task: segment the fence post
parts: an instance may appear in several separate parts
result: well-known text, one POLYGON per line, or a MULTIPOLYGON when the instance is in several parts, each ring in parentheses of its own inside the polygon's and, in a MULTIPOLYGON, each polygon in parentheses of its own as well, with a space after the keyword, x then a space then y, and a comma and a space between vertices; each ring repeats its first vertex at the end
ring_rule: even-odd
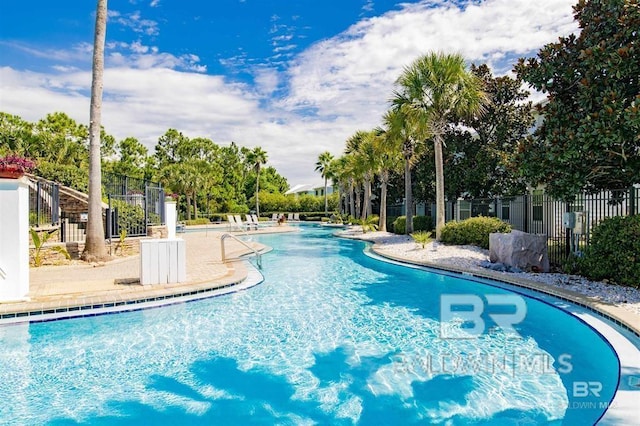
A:
MULTIPOLYGON (((572 229, 567 227, 566 229, 565 227, 565 259, 568 259, 569 256, 571 251, 571 245, 572 229)), ((567 202, 565 204, 566 206, 565 211, 569 213, 572 209, 571 207, 571 203, 567 202)))
POLYGON ((637 206, 636 205, 636 193, 635 195, 636 190, 634 186, 629 187, 629 199, 630 197, 629 204, 629 215, 635 215, 636 213, 637 206))
POLYGON ((105 231, 105 238, 110 240, 111 239, 112 229, 112 219, 111 200, 111 196, 112 195, 108 194, 108 207, 106 210, 105 231))
POLYGON ((529 195, 531 194, 525 194, 523 197, 523 205, 524 209, 523 214, 524 220, 523 229, 524 227, 524 232, 527 233, 529 232, 529 214, 528 207, 529 195))
POLYGON ((51 218, 52 224, 57 224, 60 220, 59 210, 60 210, 59 190, 59 186, 56 182, 51 185, 51 197, 52 201, 51 206, 52 211, 51 214, 51 218))

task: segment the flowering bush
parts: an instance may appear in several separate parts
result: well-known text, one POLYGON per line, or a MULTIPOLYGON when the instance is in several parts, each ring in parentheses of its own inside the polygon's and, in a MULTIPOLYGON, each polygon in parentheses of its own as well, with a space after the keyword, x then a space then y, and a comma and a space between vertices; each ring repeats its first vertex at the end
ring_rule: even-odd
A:
POLYGON ((17 155, 9 155, 4 157, 0 157, 0 169, 11 169, 21 173, 27 172, 31 170, 35 167, 35 163, 31 160, 27 158, 17 155))

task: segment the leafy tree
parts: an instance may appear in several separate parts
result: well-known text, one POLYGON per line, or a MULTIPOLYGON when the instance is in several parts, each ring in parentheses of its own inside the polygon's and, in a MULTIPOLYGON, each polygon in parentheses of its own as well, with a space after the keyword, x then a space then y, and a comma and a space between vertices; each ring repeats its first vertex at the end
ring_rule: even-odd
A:
POLYGON ((116 147, 119 159, 112 163, 112 171, 118 174, 134 177, 144 177, 145 172, 144 169, 148 163, 147 158, 148 152, 147 148, 136 139, 132 137, 128 137, 119 142, 116 147))
POLYGON ((97 6, 94 45, 91 93, 89 140, 89 180, 88 203, 88 216, 85 246, 83 257, 88 260, 107 258, 104 234, 104 226, 102 214, 101 154, 101 113, 103 86, 104 58, 104 49, 106 34, 107 6, 107 0, 98 0, 97 6))
POLYGON ((168 129, 166 133, 158 139, 158 142, 155 147, 155 155, 159 167, 161 168, 168 164, 170 164, 178 162, 180 158, 178 150, 178 146, 188 142, 188 138, 175 129, 168 129))
POLYGON ((329 212, 328 211, 328 204, 327 185, 328 179, 332 177, 332 172, 331 165, 334 159, 333 155, 330 152, 326 151, 319 155, 318 160, 316 163, 315 171, 319 172, 324 180, 324 191, 325 209, 325 213, 329 212))
MULTIPOLYGON (((70 165, 79 168, 86 169, 89 161, 89 130, 86 126, 79 124, 67 115, 60 112, 56 112, 48 115, 36 123, 32 140, 33 145, 30 149, 40 160, 55 164, 70 165)), ((97 134, 97 149, 100 150, 100 134, 101 130, 99 126, 96 130, 97 134)))
POLYGON ((419 58, 406 68, 396 82, 400 89, 400 104, 408 105, 412 110, 415 116, 425 120, 434 142, 436 181, 436 201, 437 209, 436 238, 440 240, 440 233, 444 223, 445 202, 444 197, 444 177, 442 148, 444 137, 451 115, 460 116, 478 114, 482 112, 483 105, 487 102, 487 98, 482 89, 481 81, 466 69, 464 58, 460 55, 449 55, 441 53, 430 53, 419 58))
POLYGON ((638 42, 640 23, 640 9, 637 0, 580 0, 573 9, 580 28, 580 35, 573 34, 546 45, 538 53, 537 58, 520 59, 515 69, 519 77, 547 95, 547 101, 538 108, 545 119, 534 135, 520 146, 519 162, 524 176, 534 184, 546 184, 546 189, 552 196, 567 199, 584 190, 594 192, 604 189, 621 189, 638 182, 640 174, 640 48, 638 42))
POLYGON ((33 144, 32 140, 33 136, 33 124, 24 120, 19 116, 6 113, 0 111, 0 155, 6 155, 11 153, 33 158, 37 157, 37 153, 31 151, 33 144))

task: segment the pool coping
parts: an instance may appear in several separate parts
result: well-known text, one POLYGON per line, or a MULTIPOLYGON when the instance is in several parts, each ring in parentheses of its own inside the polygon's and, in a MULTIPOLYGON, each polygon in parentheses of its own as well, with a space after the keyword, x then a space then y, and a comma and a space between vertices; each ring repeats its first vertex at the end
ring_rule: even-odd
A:
POLYGON ((614 394, 606 409, 597 421, 599 425, 619 424, 626 421, 630 424, 638 419, 639 412, 635 392, 640 392, 640 385, 631 383, 632 378, 640 383, 640 348, 617 330, 613 328, 602 319, 607 320, 629 332, 640 342, 640 326, 630 319, 637 316, 612 304, 596 300, 582 294, 520 277, 510 276, 494 271, 479 271, 425 261, 418 261, 386 253, 381 249, 382 245, 371 239, 358 235, 334 235, 340 238, 363 241, 371 244, 371 251, 378 257, 402 264, 426 268, 462 276, 495 281, 535 292, 574 304, 596 315, 585 314, 581 315, 569 311, 557 305, 551 305, 577 318, 593 329, 604 338, 615 353, 619 360, 618 385, 614 394), (622 379, 627 378, 626 384, 622 379))
MULTIPOLYGON (((154 308, 208 298, 236 292, 253 287, 263 281, 262 275, 249 261, 249 256, 242 256, 227 262, 229 272, 225 276, 210 280, 172 284, 147 285, 133 284, 123 284, 123 286, 131 285, 137 287, 131 292, 111 292, 107 294, 80 296, 76 295, 68 298, 57 297, 41 302, 34 308, 32 302, 16 303, 0 305, 0 326, 28 322, 33 323, 92 316, 154 308), (29 310, 24 308, 30 306, 29 310)), ((272 249, 265 246, 261 253, 262 255, 272 249)))

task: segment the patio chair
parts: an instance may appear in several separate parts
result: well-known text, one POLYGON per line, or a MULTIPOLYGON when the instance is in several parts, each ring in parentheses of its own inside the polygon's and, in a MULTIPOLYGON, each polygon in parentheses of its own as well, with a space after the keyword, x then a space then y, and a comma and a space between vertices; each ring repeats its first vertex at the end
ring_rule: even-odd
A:
POLYGON ((234 215, 235 221, 238 226, 240 230, 249 230, 250 228, 249 224, 243 222, 240 215, 238 214, 239 215, 234 215))
POLYGON ((260 225, 260 222, 258 216, 256 214, 252 214, 251 216, 254 223, 255 223, 256 227, 256 229, 258 229, 260 225))
POLYGON ((288 213, 287 216, 287 221, 293 221, 293 213, 288 213))
POLYGON ((242 226, 240 224, 236 223, 236 221, 233 215, 227 215, 228 225, 230 231, 235 230, 242 230, 242 226))
POLYGON ((252 227, 257 230, 258 228, 258 223, 257 219, 254 218, 255 215, 245 214, 246 224, 248 229, 251 229, 252 227))
POLYGON ((300 214, 298 213, 294 213, 293 217, 293 221, 298 221, 299 223, 300 219, 300 214))

